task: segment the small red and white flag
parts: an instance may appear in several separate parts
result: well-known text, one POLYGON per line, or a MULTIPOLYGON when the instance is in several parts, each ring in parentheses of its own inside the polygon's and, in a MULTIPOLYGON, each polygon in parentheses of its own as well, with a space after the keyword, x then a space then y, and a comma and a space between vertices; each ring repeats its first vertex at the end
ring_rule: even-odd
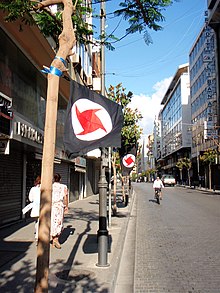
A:
POLYGON ((134 166, 136 161, 137 149, 137 145, 136 143, 131 145, 122 146, 122 148, 120 148, 119 152, 121 160, 121 164, 122 174, 124 176, 128 176, 132 170, 134 166))
POLYGON ((122 160, 123 165, 127 168, 133 168, 133 167, 135 163, 135 156, 132 154, 128 154, 124 156, 122 160))

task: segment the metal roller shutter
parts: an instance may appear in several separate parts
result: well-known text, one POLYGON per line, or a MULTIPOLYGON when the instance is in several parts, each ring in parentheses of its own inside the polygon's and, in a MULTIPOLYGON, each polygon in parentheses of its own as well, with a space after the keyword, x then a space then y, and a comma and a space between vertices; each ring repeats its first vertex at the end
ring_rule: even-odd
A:
POLYGON ((55 162, 54 167, 54 173, 59 173, 61 176, 61 178, 62 182, 60 183, 66 184, 68 187, 69 183, 69 167, 68 163, 63 162, 59 164, 56 164, 55 162))
POLYGON ((22 161, 22 154, 18 152, 7 155, 0 155, 0 203, 1 201, 0 210, 0 227, 4 225, 21 219, 22 191, 22 168, 23 170, 22 161))

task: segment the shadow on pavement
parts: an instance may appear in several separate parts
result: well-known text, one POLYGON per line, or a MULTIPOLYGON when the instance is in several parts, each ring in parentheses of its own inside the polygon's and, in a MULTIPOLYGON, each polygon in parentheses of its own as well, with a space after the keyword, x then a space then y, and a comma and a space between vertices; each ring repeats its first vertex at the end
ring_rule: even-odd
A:
POLYGON ((4 265, 8 265, 9 268, 13 266, 13 264, 17 262, 25 256, 28 249, 29 249, 30 245, 32 245, 33 241, 23 241, 23 239, 17 241, 17 239, 13 240, 7 240, 7 237, 17 232, 21 229, 29 225, 29 224, 34 221, 31 219, 30 220, 26 220, 16 224, 11 225, 6 228, 4 228, 0 229, 0 272, 2 272, 4 265))

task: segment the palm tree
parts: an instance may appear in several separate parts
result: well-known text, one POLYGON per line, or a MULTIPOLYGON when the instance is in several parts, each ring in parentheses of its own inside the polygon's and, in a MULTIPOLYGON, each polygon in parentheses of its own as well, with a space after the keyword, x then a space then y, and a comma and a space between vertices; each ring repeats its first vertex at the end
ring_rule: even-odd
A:
POLYGON ((190 174, 190 170, 192 166, 191 160, 189 158, 185 157, 184 158, 180 158, 177 163, 176 166, 180 171, 180 178, 182 183, 182 171, 184 167, 187 169, 188 179, 189 185, 191 185, 190 174))
POLYGON ((207 149, 204 153, 204 154, 200 156, 200 160, 204 162, 206 164, 208 164, 209 183, 209 188, 210 190, 212 185, 211 174, 211 164, 213 164, 215 162, 217 154, 217 150, 209 149, 207 149))
POLYGON ((190 172, 191 166, 192 168, 192 163, 190 159, 188 158, 184 158, 184 163, 187 170, 188 178, 189 186, 191 186, 190 172))
POLYGON ((180 180, 182 184, 182 172, 184 165, 183 159, 181 159, 183 158, 179 159, 176 165, 177 169, 178 168, 180 172, 180 180))

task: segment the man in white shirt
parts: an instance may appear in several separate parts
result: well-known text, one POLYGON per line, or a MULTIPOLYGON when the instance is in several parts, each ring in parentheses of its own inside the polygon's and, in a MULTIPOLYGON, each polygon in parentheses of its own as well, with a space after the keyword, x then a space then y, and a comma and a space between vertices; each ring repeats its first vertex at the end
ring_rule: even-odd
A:
POLYGON ((164 186, 163 183, 159 177, 157 177, 153 184, 153 187, 155 191, 156 189, 159 190, 160 199, 162 199, 162 194, 161 189, 165 187, 164 186))

